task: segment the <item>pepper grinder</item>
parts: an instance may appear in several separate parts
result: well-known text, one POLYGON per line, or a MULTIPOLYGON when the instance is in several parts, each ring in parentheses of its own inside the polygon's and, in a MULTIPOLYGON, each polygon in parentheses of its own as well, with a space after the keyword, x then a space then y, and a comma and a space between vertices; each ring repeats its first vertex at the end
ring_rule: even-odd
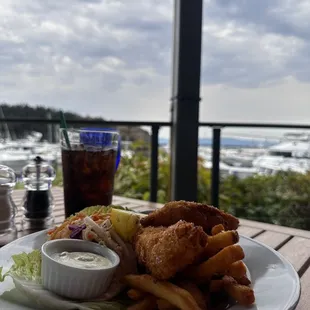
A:
POLYGON ((34 160, 24 167, 22 171, 22 177, 26 191, 22 203, 22 208, 23 212, 22 219, 22 230, 30 232, 37 231, 51 227, 54 223, 54 219, 52 214, 54 205, 53 204, 53 198, 51 192, 52 183, 55 178, 55 171, 51 165, 50 165, 39 156, 37 156, 34 160))
POLYGON ((0 247, 16 239, 17 235, 17 230, 15 224, 15 216, 17 212, 16 206, 12 198, 13 189, 16 183, 16 175, 12 169, 4 165, 0 165, 0 247))

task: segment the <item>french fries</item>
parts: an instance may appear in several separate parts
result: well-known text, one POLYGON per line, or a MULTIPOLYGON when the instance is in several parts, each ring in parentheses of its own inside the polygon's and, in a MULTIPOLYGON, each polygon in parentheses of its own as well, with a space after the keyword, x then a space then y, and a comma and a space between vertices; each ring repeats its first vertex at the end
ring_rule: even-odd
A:
POLYGON ((129 289, 131 290, 128 290, 127 294, 130 299, 135 300, 135 301, 140 300, 144 298, 146 294, 138 290, 134 289, 129 289))
POLYGON ((157 308, 156 299, 154 296, 148 295, 150 296, 147 296, 142 300, 135 304, 127 308, 129 310, 154 310, 157 308))
POLYGON ((191 294, 187 291, 169 282, 165 281, 160 281, 149 275, 143 274, 145 275, 129 275, 125 276, 125 282, 133 288, 143 291, 157 297, 158 299, 162 299, 167 300, 171 304, 182 310, 200 310, 200 308, 191 294))
POLYGON ((157 304, 158 310, 174 310, 179 309, 173 305, 166 300, 162 299, 158 299, 160 300, 157 300, 157 304))
POLYGON ((216 235, 221 232, 224 231, 225 231, 225 229, 223 225, 222 224, 218 224, 218 225, 213 226, 211 230, 211 234, 212 236, 216 235))
POLYGON ((223 274, 227 270, 228 270, 231 264, 244 258, 244 254, 243 250, 240 245, 231 245, 223 249, 218 253, 210 258, 208 260, 197 266, 192 266, 187 269, 184 273, 185 277, 190 279, 194 279, 198 283, 205 283, 209 281, 213 275, 218 274, 223 274))
MULTIPOLYGON (((193 297, 196 301, 201 310, 207 310, 206 299, 201 291, 196 284, 187 281, 183 281, 177 283, 179 287, 180 287, 188 291, 193 297)), ((171 310, 178 309, 173 305, 166 300, 162 299, 158 300, 157 301, 157 305, 159 310, 171 310)))
POLYGON ((176 283, 182 288, 186 290, 193 296, 201 310, 207 310, 206 300, 205 299, 201 291, 196 284, 187 281, 183 281, 179 283, 176 283))
POLYGON ((238 284, 233 278, 228 276, 224 276, 223 279, 223 283, 225 291, 234 299, 240 304, 245 306, 249 306, 255 302, 254 290, 247 286, 238 284))
POLYGON ((208 243, 204 252, 205 257, 210 257, 215 255, 217 253, 222 249, 231 245, 235 244, 239 242, 239 235, 237 231, 223 231, 213 236, 209 236, 208 239, 208 243))
MULTIPOLYGON (((209 290, 211 293, 218 292, 224 289, 224 283, 223 279, 219 279, 217 280, 212 280, 210 281, 209 290)), ((245 276, 241 277, 243 278, 233 279, 239 284, 245 286, 249 286, 251 283, 251 281, 245 276)))
POLYGON ((235 278, 235 279, 239 284, 248 286, 252 283, 251 282, 247 277, 245 274, 243 277, 239 278, 235 278))
POLYGON ((210 282, 209 289, 210 293, 213 293, 218 292, 222 290, 223 290, 224 286, 224 283, 222 279, 218 279, 220 280, 211 280, 210 282))
POLYGON ((236 279, 242 278, 242 277, 246 275, 247 270, 245 265, 243 261, 240 260, 240 261, 235 262, 231 264, 231 265, 225 273, 225 275, 230 276, 236 279))

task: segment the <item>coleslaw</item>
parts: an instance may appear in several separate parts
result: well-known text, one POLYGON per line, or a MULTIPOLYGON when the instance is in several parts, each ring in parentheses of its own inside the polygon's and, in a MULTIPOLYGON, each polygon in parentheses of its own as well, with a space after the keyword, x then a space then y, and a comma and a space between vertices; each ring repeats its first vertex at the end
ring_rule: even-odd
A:
POLYGON ((112 206, 95 206, 89 207, 73 215, 68 218, 60 225, 48 231, 48 240, 69 238, 74 239, 80 239, 100 243, 109 246, 109 242, 110 244, 114 238, 119 238, 115 232, 112 224, 110 220, 112 208, 126 210, 130 211, 124 207, 111 205, 112 206))

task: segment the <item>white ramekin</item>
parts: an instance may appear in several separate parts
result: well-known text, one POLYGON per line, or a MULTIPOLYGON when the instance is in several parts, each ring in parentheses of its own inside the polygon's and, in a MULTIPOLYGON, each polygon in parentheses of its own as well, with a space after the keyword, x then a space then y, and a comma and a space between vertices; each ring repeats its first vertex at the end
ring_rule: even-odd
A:
POLYGON ((48 241, 42 245, 41 249, 42 255, 42 265, 41 270, 42 280, 42 284, 46 289, 64 297, 77 300, 83 300, 92 299, 98 297, 108 289, 116 269, 120 261, 119 256, 113 251, 108 248, 92 242, 74 239, 59 239, 57 240, 48 241), (82 269, 62 264, 53 259, 51 256, 56 253, 60 253, 64 251, 72 252, 76 251, 81 252, 89 252, 101 255, 106 257, 112 262, 112 266, 107 268, 89 269, 82 269))

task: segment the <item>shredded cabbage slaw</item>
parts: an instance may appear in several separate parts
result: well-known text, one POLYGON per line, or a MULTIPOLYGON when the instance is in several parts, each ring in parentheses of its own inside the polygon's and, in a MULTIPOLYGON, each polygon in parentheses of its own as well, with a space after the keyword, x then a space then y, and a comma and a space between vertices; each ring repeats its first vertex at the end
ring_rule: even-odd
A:
POLYGON ((112 225, 110 221, 110 212, 112 208, 124 208, 117 206, 111 206, 107 207, 103 206, 94 206, 85 209, 66 219, 61 225, 54 228, 48 231, 48 236, 49 240, 69 238, 74 239, 78 239, 95 242, 103 244, 108 244, 111 240, 111 233, 112 225))

